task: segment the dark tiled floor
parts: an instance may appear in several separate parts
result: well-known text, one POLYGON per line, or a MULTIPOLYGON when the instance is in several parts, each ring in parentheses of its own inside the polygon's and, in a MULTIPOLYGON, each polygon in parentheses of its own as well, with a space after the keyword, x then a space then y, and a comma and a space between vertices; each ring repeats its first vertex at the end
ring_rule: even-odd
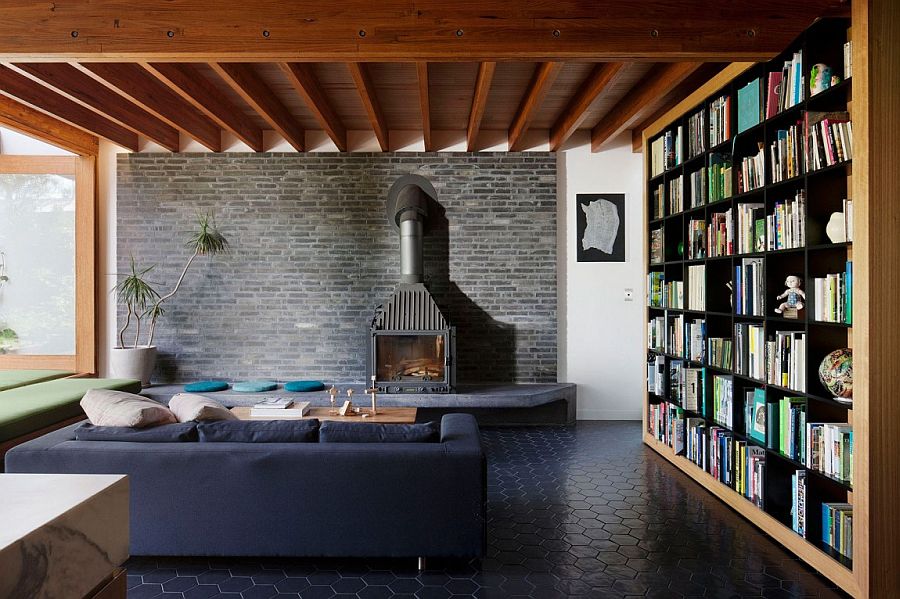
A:
POLYGON ((488 556, 478 563, 429 561, 429 570, 419 574, 412 560, 200 559, 138 558, 129 561, 129 599, 156 597, 195 599, 214 597, 251 599, 277 597, 377 599, 384 598, 511 597, 549 599, 564 597, 622 598, 627 597, 679 598, 684 597, 841 597, 829 584, 640 443, 639 423, 581 423, 572 428, 486 429, 483 434, 489 462, 488 556))

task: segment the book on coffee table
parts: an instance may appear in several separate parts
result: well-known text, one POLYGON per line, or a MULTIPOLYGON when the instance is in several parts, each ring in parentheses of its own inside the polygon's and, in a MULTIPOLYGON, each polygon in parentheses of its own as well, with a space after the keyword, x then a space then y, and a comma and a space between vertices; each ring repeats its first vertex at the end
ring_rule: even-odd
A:
POLYGON ((250 417, 283 417, 285 416, 298 417, 306 416, 309 412, 310 402, 295 402, 289 399, 287 404, 279 403, 270 403, 267 401, 261 402, 251 407, 250 412, 250 417))

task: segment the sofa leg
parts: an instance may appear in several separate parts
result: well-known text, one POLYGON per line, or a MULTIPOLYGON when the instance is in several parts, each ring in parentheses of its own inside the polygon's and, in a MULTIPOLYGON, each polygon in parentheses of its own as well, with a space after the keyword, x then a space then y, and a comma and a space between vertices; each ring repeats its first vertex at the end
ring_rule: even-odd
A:
POLYGON ((424 557, 418 557, 418 570, 423 572, 426 568, 426 558, 424 557))

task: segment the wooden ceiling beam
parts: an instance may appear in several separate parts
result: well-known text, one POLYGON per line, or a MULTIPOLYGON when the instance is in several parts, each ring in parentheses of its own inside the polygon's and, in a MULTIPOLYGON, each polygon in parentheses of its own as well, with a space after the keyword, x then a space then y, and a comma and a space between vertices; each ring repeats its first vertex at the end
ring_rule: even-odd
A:
POLYGON ((557 151, 582 123, 587 111, 599 95, 612 84, 621 73, 625 65, 624 63, 603 63, 596 65, 551 128, 549 147, 550 151, 557 151))
POLYGON ((654 105, 677 85, 700 67, 702 63, 666 63, 653 68, 594 126, 591 132, 591 151, 598 152, 604 144, 632 126, 647 108, 654 105))
POLYGON ((434 150, 432 140, 432 136, 430 112, 429 75, 427 62, 417 62, 416 65, 419 96, 422 119, 424 148, 426 152, 430 152, 434 150))
POLYGON ((81 63, 74 66, 109 88, 197 141, 205 147, 215 152, 221 151, 221 131, 218 125, 203 113, 169 89, 148 71, 137 64, 123 63, 81 63))
POLYGON ((241 107, 234 104, 215 84, 202 74, 196 66, 185 63, 154 63, 142 63, 143 67, 169 88, 173 92, 202 112, 224 129, 230 132, 256 152, 263 151, 263 132, 244 111, 241 107))
POLYGON ((545 62, 538 65, 514 117, 508 132, 508 151, 518 151, 524 134, 528 129, 536 111, 540 108, 544 98, 558 75, 563 63, 557 62, 545 62))
POLYGON ((99 143, 97 137, 71 125, 0 94, 0 124, 34 138, 51 144, 79 155, 88 156, 97 156, 99 149, 99 143))
POLYGON ((174 152, 179 150, 179 134, 178 130, 101 84, 71 65, 63 63, 18 63, 9 67, 79 104, 102 115, 174 152))
POLYGON ((559 60, 620 61, 638 60, 721 61, 769 59, 781 50, 819 15, 849 12, 846 0, 756 0, 752 2, 722 2, 718 0, 643 0, 639 5, 619 0, 556 0, 549 2, 410 0, 346 0, 339 2, 264 0, 237 3, 232 0, 56 0, 52 2, 5 0, 0 6, 0 61, 95 60, 178 62, 406 61, 559 60))
POLYGON ((310 64, 306 63, 280 63, 280 67, 297 92, 301 96, 313 115, 341 152, 347 152, 347 132, 341 120, 335 112, 318 82, 310 64))
POLYGON ((496 62, 481 62, 479 66, 469 119, 467 129, 467 149, 470 153, 476 150, 477 139, 488 98, 493 77, 496 67, 496 62))
POLYGON ((639 125, 632 128, 632 149, 636 154, 642 150, 642 143, 643 131, 677 105, 704 83, 716 75, 725 67, 725 63, 705 63, 678 85, 674 89, 664 104, 652 114, 641 121, 639 125))
POLYGON ((243 63, 212 63, 211 66, 222 79, 228 84, 297 151, 304 151, 305 145, 305 132, 303 128, 261 77, 254 71, 252 65, 243 63))
POLYGON ((81 105, 30 79, 6 66, 0 66, 0 93, 84 130, 106 139, 122 147, 135 151, 139 150, 139 139, 136 133, 81 105))
POLYGON ((387 124, 377 97, 374 85, 366 63, 349 62, 348 68, 356 86, 361 100, 382 151, 389 151, 389 136, 387 124))

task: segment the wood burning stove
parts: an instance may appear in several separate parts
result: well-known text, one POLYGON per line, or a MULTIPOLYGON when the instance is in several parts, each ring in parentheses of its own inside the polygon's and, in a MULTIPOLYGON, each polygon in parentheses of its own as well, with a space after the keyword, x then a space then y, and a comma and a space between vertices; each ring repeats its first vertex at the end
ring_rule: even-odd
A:
POLYGON ((380 392, 393 393, 413 392, 418 393, 448 393, 455 388, 455 329, 449 324, 423 283, 423 264, 422 245, 428 213, 428 203, 436 199, 434 188, 423 176, 407 175, 395 182, 389 193, 387 207, 388 218, 400 231, 401 281, 388 301, 377 309, 371 328, 367 367, 367 381, 375 376, 375 386, 380 392))

